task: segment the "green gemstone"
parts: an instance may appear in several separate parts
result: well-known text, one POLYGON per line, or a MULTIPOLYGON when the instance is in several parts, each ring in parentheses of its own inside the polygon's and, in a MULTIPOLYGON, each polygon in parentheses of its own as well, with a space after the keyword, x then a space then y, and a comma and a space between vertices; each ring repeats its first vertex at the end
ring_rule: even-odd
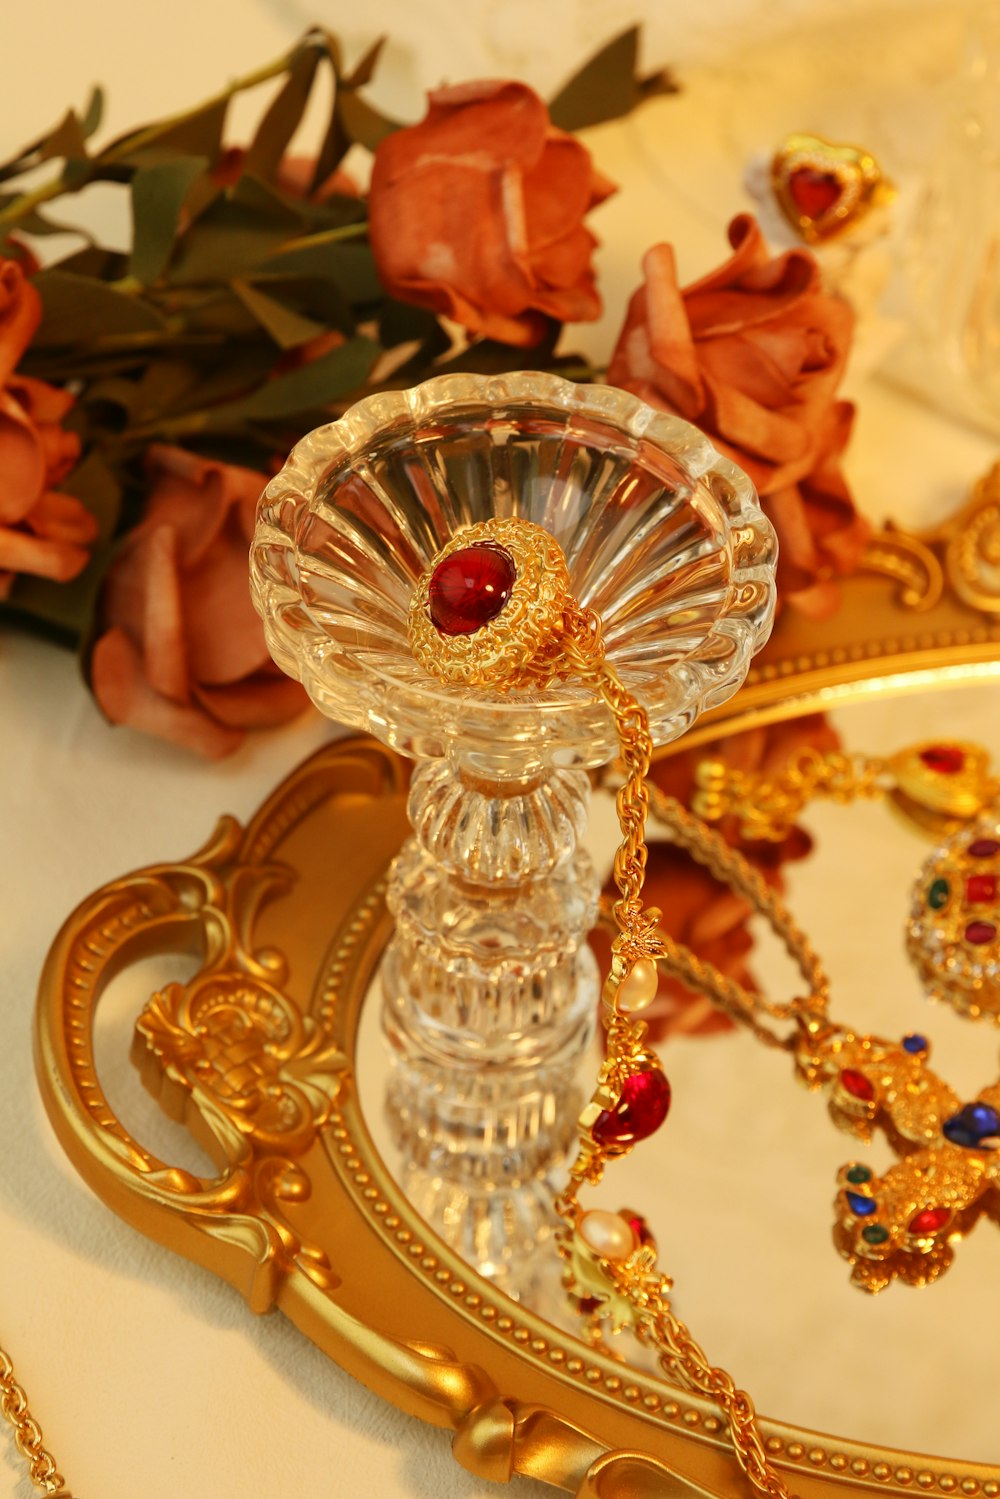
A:
POLYGON ((931 909, 940 910, 947 904, 950 896, 950 887, 948 881, 943 878, 937 878, 930 885, 927 896, 927 903, 931 909))
POLYGON ((886 1242, 890 1237, 889 1232, 884 1226, 877 1224, 872 1224, 865 1227, 862 1231, 862 1237, 868 1244, 877 1245, 886 1242))
POLYGON ((857 1185, 864 1184, 870 1181, 872 1177, 872 1173, 870 1169, 863 1165, 853 1165, 846 1173, 846 1180, 853 1185, 857 1185))

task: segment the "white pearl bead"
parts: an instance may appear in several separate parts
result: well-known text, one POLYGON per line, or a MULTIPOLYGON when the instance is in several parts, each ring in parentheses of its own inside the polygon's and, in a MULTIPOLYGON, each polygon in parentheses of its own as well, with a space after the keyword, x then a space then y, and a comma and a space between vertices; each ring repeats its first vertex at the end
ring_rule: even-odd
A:
POLYGON ((645 957, 637 962, 622 982, 618 990, 618 1008, 624 1013, 633 1013, 645 1009, 655 998, 658 990, 659 978, 655 960, 645 957))
POLYGON ((635 1249, 635 1241, 631 1227, 619 1214, 603 1210, 591 1210, 583 1215, 578 1226, 578 1231, 585 1244, 600 1258, 615 1261, 628 1259, 635 1249))

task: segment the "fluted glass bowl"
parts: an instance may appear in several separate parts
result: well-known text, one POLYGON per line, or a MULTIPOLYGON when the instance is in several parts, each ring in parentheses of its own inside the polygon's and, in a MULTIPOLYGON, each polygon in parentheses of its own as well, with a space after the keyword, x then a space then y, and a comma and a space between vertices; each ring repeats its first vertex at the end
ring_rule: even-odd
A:
POLYGON ((252 552, 252 593, 275 662, 302 682, 321 711, 414 756, 445 756, 483 773, 518 774, 548 765, 602 765, 617 752, 612 719, 588 688, 570 683, 510 693, 440 684, 414 662, 407 640, 407 610, 415 581, 456 530, 494 516, 523 516, 553 532, 566 553, 575 597, 601 614, 609 658, 648 711, 655 740, 665 743, 736 691, 770 629, 774 607, 775 537, 746 475, 718 454, 696 428, 612 387, 577 385, 543 373, 496 376, 448 375, 407 391, 372 396, 301 440, 262 497, 252 552))

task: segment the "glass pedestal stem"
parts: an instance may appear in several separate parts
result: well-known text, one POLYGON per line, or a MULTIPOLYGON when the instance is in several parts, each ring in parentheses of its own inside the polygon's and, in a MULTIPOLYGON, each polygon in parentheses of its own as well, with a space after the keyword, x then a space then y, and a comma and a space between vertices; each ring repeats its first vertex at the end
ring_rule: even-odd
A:
POLYGON ((598 973, 586 939, 596 917, 598 886, 588 854, 578 844, 587 822, 589 780, 582 771, 554 770, 527 780, 481 781, 436 759, 418 765, 408 805, 414 835, 394 863, 388 899, 397 927, 382 964, 383 1024, 393 1060, 386 1100, 397 1144, 410 1169, 409 1193, 436 1228, 466 1257, 497 1278, 547 1236, 551 1221, 549 1173, 571 1148, 581 1101, 577 1077, 597 1016, 598 973))

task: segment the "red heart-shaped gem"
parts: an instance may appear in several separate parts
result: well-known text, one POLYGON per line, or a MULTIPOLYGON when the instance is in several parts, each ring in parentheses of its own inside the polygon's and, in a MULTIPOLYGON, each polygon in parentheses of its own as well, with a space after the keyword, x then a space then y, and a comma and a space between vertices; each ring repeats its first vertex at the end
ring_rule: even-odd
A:
POLYGON ((843 185, 835 174, 807 166, 801 166, 791 172, 788 179, 789 194, 798 211, 809 219, 818 220, 831 211, 842 197, 843 185))

